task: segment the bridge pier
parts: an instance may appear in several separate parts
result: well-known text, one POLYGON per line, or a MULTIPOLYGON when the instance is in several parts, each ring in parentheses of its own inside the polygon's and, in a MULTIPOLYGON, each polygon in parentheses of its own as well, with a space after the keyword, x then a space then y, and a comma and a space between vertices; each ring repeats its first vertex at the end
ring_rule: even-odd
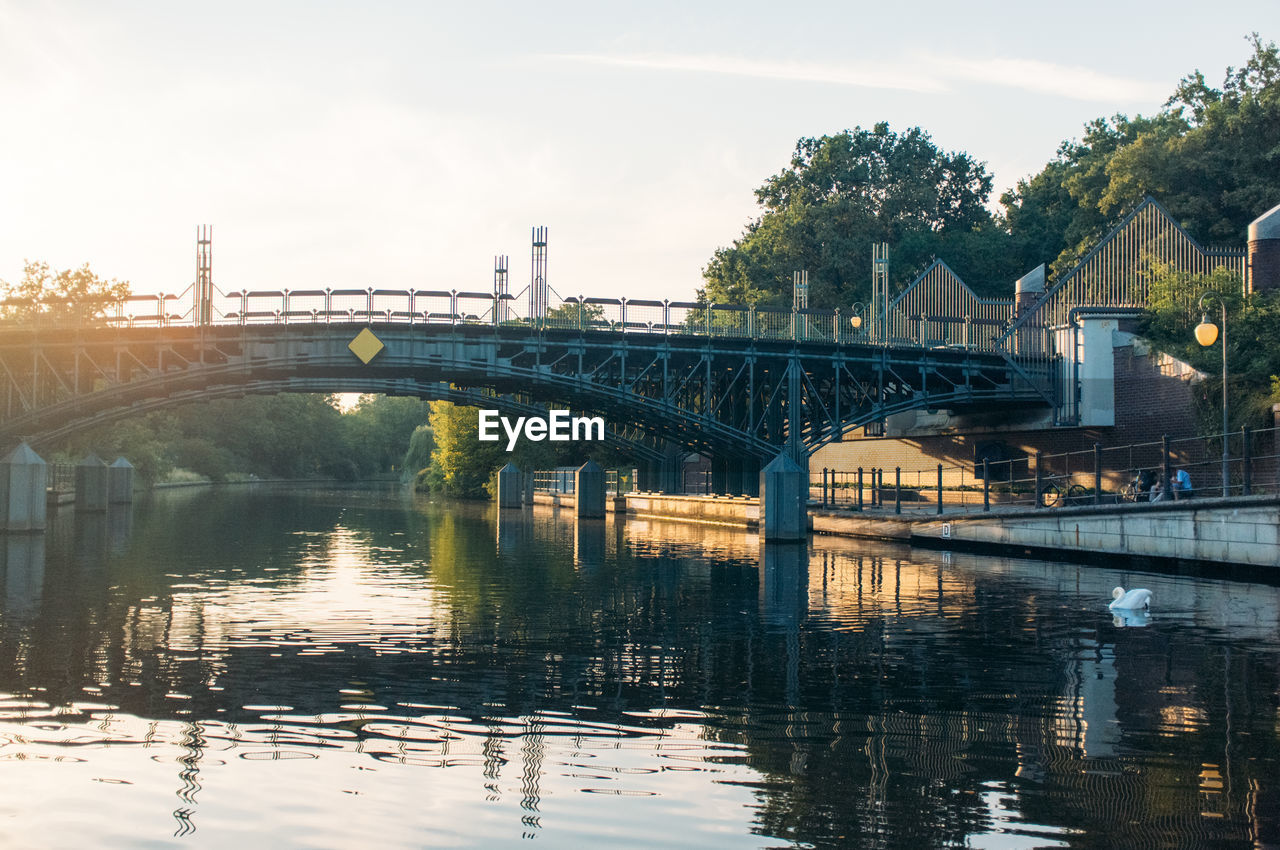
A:
POLYGON ((523 500, 523 481, 524 477, 520 470, 514 463, 509 462, 497 472, 497 500, 499 508, 521 508, 523 500))
POLYGON ((45 528, 46 522, 47 499, 46 495, 47 465, 25 442, 19 445, 0 462, 0 532, 17 531, 37 531, 45 528))
POLYGON ((77 466, 75 472, 75 505, 77 513, 92 512, 102 512, 107 510, 109 499, 109 467, 95 453, 89 453, 77 466))
POLYGON ((574 477, 575 495, 575 516, 579 519, 602 519, 606 517, 605 478, 604 471, 598 464, 589 460, 576 470, 574 477))
POLYGON ((133 466, 123 457, 119 457, 108 467, 108 480, 109 502, 113 504, 126 504, 133 502, 134 475, 135 471, 133 466))
POLYGON ((760 473, 760 534, 765 543, 806 541, 808 536, 808 519, 807 514, 808 488, 807 471, 784 451, 773 459, 760 473))

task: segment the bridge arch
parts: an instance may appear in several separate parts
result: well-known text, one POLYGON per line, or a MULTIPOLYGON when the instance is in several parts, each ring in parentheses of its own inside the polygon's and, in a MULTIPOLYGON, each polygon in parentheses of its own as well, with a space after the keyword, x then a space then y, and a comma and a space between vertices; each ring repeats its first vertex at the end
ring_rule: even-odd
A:
POLYGON ((0 441, 47 440, 130 414, 181 402, 256 392, 374 392, 437 398, 442 383, 466 392, 482 388, 499 396, 515 395, 603 417, 632 442, 665 442, 714 455, 767 460, 795 441, 802 454, 892 412, 924 407, 1043 403, 1043 392, 1003 355, 981 352, 713 336, 542 329, 522 326, 310 323, 25 331, 10 329, 0 332, 0 441), (377 348, 362 358, 348 346, 359 331, 376 334, 377 348))

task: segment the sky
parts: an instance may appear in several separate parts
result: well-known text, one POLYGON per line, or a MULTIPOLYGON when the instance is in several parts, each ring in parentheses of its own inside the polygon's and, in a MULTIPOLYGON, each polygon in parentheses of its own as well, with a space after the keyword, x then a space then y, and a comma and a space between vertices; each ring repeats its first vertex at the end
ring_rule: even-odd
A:
POLYGON ((335 287, 490 291, 495 254, 509 254, 513 294, 529 282, 531 228, 548 227, 548 282, 560 295, 692 299, 715 248, 729 245, 758 213, 752 190, 786 166, 797 140, 887 120, 894 130, 920 125, 945 150, 964 150, 987 164, 999 193, 1036 172, 1094 117, 1157 112, 1181 77, 1199 68, 1214 85, 1249 56, 1248 33, 1280 39, 1280 9, 1273 0, 1239 0, 1207 10, 1202 3, 955 3, 560 2, 218 2, 0 2, 0 280, 17 281, 27 259, 66 269, 88 263, 99 276, 128 280, 136 293, 182 293, 194 280, 196 226, 213 225, 213 282, 222 291, 335 287))

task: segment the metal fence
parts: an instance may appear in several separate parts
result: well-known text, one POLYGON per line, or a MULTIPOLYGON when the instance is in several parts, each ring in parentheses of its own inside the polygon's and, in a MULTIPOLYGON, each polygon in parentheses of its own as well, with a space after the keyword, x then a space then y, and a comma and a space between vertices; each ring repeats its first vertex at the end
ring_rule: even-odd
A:
POLYGON ((1001 461, 906 470, 869 467, 852 470, 811 470, 810 497, 825 507, 886 510, 896 512, 990 509, 992 505, 1049 508, 1280 493, 1280 429, 1271 428, 1192 438, 1172 439, 1064 453, 1038 453, 1001 461), (1183 470, 1190 489, 1177 487, 1183 470))
POLYGON ((47 475, 47 488, 52 491, 60 493, 73 492, 75 488, 75 476, 76 464, 68 463, 48 463, 46 467, 47 475))
MULTIPOLYGON (((533 488, 535 493, 560 494, 575 494, 575 481, 574 476, 578 467, 567 466, 546 470, 537 470, 532 473, 534 480, 533 488)), ((607 495, 616 495, 635 491, 639 472, 633 468, 610 468, 605 470, 605 489, 607 495)))

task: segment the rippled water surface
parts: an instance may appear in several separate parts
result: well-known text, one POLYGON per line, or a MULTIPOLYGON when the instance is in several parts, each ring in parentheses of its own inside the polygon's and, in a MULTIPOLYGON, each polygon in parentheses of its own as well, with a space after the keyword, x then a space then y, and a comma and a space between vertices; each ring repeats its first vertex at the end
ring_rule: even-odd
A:
POLYGON ((575 524, 565 514, 416 501, 390 492, 256 489, 168 492, 109 517, 60 515, 47 535, 0 538, 4 594, 0 622, 0 846, 418 847, 423 846, 852 847, 1262 846, 1280 841, 1280 594, 1270 586, 908 550, 829 537, 802 548, 762 549, 753 534, 636 519, 575 524), (1115 621, 1105 606, 1114 584, 1152 588, 1153 615, 1115 621))

